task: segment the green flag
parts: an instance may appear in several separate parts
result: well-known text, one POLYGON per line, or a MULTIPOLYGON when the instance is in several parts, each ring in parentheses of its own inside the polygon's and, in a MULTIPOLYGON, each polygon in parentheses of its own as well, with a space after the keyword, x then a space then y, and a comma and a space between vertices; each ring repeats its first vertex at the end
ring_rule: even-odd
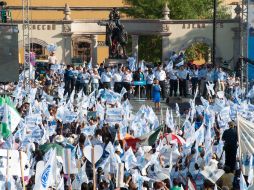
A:
POLYGON ((3 107, 4 105, 4 111, 2 120, 0 126, 0 136, 1 134, 3 138, 8 138, 16 128, 18 125, 21 119, 20 115, 19 114, 15 108, 12 105, 11 99, 8 97, 7 96, 4 100, 0 100, 0 102, 4 102, 3 107))
POLYGON ((150 146, 154 145, 158 137, 158 136, 160 133, 162 127, 161 126, 159 127, 158 128, 154 130, 149 133, 139 137, 137 139, 141 140, 140 141, 139 143, 143 146, 150 146))

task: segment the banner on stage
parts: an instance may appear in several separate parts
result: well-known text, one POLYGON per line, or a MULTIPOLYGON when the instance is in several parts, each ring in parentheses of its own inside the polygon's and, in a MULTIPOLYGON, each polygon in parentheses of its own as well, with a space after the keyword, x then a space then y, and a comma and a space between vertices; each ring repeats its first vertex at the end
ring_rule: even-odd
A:
MULTIPOLYGON (((247 56, 250 60, 254 60, 254 1, 252 0, 248 0, 248 32, 248 56, 247 56)), ((248 64, 248 74, 249 80, 250 80, 254 79, 254 66, 252 64, 248 64)))
POLYGON ((242 159, 243 169, 243 173, 244 175, 248 175, 250 167, 253 166, 253 163, 250 163, 251 154, 252 155, 254 155, 254 123, 251 122, 246 120, 240 116, 237 117, 238 125, 238 137, 240 148, 240 152, 242 159))

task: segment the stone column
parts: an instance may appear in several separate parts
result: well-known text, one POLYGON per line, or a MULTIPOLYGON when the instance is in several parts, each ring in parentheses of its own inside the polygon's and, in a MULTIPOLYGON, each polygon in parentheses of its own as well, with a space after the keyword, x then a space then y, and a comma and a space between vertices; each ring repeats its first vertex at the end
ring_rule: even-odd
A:
POLYGON ((136 58, 136 63, 138 63, 138 50, 139 36, 137 35, 132 35, 132 56, 136 58))
POLYGON ((63 59, 64 63, 68 65, 69 64, 71 64, 71 58, 72 56, 71 52, 72 46, 71 48, 72 44, 72 41, 71 34, 64 34, 63 37, 63 56, 62 61, 63 59))
POLYGON ((234 35, 232 39, 233 39, 233 63, 230 63, 232 64, 228 66, 232 69, 234 69, 234 67, 235 67, 238 60, 241 54, 240 49, 240 31, 239 27, 234 27, 236 28, 232 28, 232 30, 234 33, 234 35))
POLYGON ((169 37, 167 34, 166 36, 162 36, 162 63, 163 63, 167 60, 169 60, 169 56, 170 50, 169 51, 170 42, 169 37))
POLYGON ((72 52, 72 40, 71 23, 72 23, 70 15, 71 13, 71 11, 68 4, 65 4, 64 15, 65 15, 63 19, 62 38, 63 36, 63 51, 62 55, 63 55, 62 59, 65 64, 71 64, 72 52))
POLYGON ((98 64, 97 59, 98 61, 97 57, 98 55, 97 50, 98 46, 97 37, 98 39, 97 35, 93 35, 91 36, 92 42, 91 46, 92 50, 91 48, 92 56, 91 54, 92 58, 92 62, 93 66, 99 65, 98 64))

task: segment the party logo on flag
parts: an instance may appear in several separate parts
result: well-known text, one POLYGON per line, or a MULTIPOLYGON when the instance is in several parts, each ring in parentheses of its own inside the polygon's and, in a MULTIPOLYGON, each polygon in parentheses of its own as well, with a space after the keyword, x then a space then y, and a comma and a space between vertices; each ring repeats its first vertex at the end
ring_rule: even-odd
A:
POLYGON ((49 175, 51 167, 51 165, 48 165, 48 166, 43 173, 41 177, 41 183, 44 188, 46 188, 49 175))

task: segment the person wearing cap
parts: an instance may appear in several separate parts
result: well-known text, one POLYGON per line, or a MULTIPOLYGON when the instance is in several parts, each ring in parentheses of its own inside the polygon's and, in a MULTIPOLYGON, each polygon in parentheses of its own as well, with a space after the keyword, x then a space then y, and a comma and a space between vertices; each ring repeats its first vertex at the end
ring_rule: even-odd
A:
POLYGON ((238 139, 237 132, 234 125, 234 121, 233 123, 232 121, 228 123, 229 125, 229 129, 226 129, 223 134, 222 137, 223 142, 224 141, 225 159, 225 165, 228 166, 229 166, 230 170, 233 171, 235 170, 236 162, 236 158, 238 143, 238 139))
POLYGON ((166 83, 165 84, 166 77, 166 73, 161 67, 161 65, 158 65, 156 70, 155 73, 155 78, 158 79, 160 87, 161 87, 161 95, 163 100, 165 99, 165 95, 166 83))

